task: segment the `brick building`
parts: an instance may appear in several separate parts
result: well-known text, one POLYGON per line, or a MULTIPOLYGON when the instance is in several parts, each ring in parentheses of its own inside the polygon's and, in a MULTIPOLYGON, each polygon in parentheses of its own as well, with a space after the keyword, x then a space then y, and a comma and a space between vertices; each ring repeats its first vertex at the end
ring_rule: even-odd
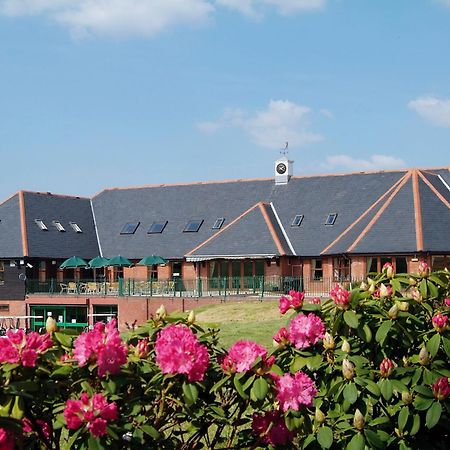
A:
POLYGON ((276 294, 291 287, 301 288, 312 294, 326 293, 333 283, 362 279, 368 272, 380 270, 384 262, 391 261, 399 272, 414 271, 419 260, 424 259, 435 269, 448 266, 450 255, 450 168, 422 169, 297 177, 292 176, 292 162, 284 157, 275 162, 274 178, 106 189, 90 199, 43 193, 20 191, 0 204, 0 315, 5 322, 7 316, 47 315, 51 313, 67 326, 83 327, 92 315, 118 314, 121 323, 145 320, 163 300, 173 309, 200 301, 217 301, 215 296, 271 293, 276 294), (99 255, 109 258, 122 254, 135 263, 144 257, 153 254, 167 258, 168 264, 152 267, 138 266, 97 270, 59 268, 62 261, 74 255, 90 260, 99 255), (77 282, 76 290, 69 292, 63 289, 69 279, 77 282), (97 282, 97 287, 89 290, 85 281, 97 282))

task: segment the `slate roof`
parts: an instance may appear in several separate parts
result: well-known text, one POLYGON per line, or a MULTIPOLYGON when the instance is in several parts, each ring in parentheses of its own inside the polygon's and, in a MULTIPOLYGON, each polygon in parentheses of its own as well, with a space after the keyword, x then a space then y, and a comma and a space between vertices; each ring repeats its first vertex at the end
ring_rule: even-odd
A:
POLYGON ((23 257, 23 250, 21 232, 21 223, 19 201, 19 195, 17 194, 0 204, 0 256, 4 258, 18 258, 23 257))

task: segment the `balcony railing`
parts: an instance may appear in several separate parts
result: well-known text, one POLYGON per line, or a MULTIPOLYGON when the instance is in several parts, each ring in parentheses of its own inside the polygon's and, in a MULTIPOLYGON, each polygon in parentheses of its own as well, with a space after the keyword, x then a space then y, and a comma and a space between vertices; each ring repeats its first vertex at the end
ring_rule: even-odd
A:
MULTIPOLYGON (((291 290, 302 291, 309 296, 327 296, 335 284, 339 282, 331 278, 318 280, 313 280, 301 277, 261 276, 253 276, 249 277, 226 277, 187 279, 159 280, 146 281, 134 279, 120 279, 116 282, 112 282, 88 280, 67 280, 59 281, 52 279, 46 281, 26 280, 26 294, 102 296, 137 296, 206 297, 217 296, 221 297, 234 296, 275 296, 287 293, 291 290)), ((339 283, 347 287, 358 282, 358 280, 346 280, 339 283)))

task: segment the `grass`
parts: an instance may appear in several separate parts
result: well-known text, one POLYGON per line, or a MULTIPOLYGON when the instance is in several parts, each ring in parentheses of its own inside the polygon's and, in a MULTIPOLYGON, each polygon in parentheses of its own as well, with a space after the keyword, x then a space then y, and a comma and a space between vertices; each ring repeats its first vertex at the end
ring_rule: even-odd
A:
POLYGON ((257 301, 252 301, 247 300, 240 302, 226 303, 219 305, 209 305, 200 307, 194 310, 196 317, 196 323, 205 328, 220 328, 219 338, 221 345, 225 348, 229 348, 234 342, 240 339, 245 339, 254 340, 269 349, 272 347, 272 336, 278 331, 280 327, 287 325, 288 319, 280 314, 278 307, 278 301, 269 300, 257 301))

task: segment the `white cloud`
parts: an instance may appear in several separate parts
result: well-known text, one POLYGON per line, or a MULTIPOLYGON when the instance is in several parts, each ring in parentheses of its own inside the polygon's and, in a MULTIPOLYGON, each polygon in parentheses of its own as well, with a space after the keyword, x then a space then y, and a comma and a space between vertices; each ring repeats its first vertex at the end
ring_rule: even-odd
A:
POLYGON ((0 13, 8 16, 33 15, 41 14, 48 16, 53 20, 68 27, 77 36, 91 35, 138 36, 151 36, 171 26, 182 25, 201 24, 207 22, 215 8, 209 0, 0 0, 0 13))
POLYGON ((334 117, 334 115, 330 110, 323 108, 319 110, 321 114, 329 119, 333 119, 334 117))
POLYGON ((431 96, 423 96, 409 102, 408 107, 416 111, 421 116, 435 125, 445 127, 450 127, 450 99, 442 99, 431 96))
POLYGON ((262 16, 264 11, 270 7, 273 7, 280 15, 288 15, 300 12, 319 10, 324 8, 327 0, 216 0, 216 4, 233 9, 248 16, 257 17, 262 16))
POLYGON ((296 104, 286 100, 271 100, 265 110, 259 111, 252 115, 247 114, 241 110, 237 109, 230 109, 226 110, 219 120, 214 122, 210 121, 197 124, 197 128, 202 132, 213 133, 223 128, 230 127, 240 128, 249 135, 250 139, 259 146, 274 149, 279 149, 283 147, 285 142, 288 141, 290 148, 300 147, 304 145, 322 140, 322 136, 313 132, 309 131, 309 126, 308 115, 310 111, 308 107, 296 104))
POLYGON ((326 157, 326 163, 323 167, 329 170, 341 169, 353 171, 387 170, 393 170, 403 168, 407 165, 405 163, 401 158, 385 155, 380 155, 376 154, 371 156, 367 159, 357 158, 347 155, 339 154, 341 155, 332 155, 326 157))

